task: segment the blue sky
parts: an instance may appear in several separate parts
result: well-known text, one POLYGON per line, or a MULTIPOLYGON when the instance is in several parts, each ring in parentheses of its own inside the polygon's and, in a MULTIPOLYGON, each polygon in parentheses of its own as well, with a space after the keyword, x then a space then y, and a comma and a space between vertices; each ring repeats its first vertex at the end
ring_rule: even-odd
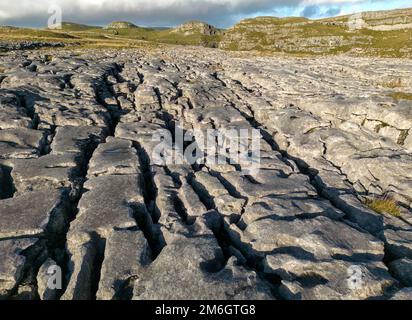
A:
POLYGON ((277 10, 278 14, 284 16, 305 16, 309 18, 320 18, 354 13, 362 11, 391 10, 389 9, 405 8, 412 7, 412 0, 402 0, 380 1, 368 0, 370 1, 342 1, 342 3, 318 5, 301 5, 298 7, 285 7, 277 10))
POLYGON ((266 15, 273 16, 305 16, 309 18, 319 18, 347 14, 362 11, 381 10, 412 7, 412 0, 325 0, 157 0, 25 0, 0 0, 0 24, 35 27, 42 27, 46 25, 49 17, 48 9, 53 5, 61 6, 64 21, 69 21, 99 25, 104 25, 114 20, 126 20, 142 26, 174 26, 188 20, 196 19, 208 22, 219 27, 229 27, 244 18, 266 15))

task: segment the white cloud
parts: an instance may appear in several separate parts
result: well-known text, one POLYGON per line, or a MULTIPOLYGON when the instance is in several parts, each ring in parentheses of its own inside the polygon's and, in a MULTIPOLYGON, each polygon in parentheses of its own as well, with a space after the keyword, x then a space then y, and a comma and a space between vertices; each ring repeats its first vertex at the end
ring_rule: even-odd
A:
POLYGON ((0 24, 45 25, 48 18, 48 7, 52 5, 60 5, 63 10, 63 20, 87 23, 103 24, 113 20, 128 20, 141 25, 173 25, 189 19, 202 19, 221 26, 226 26, 236 21, 238 17, 249 16, 260 13, 270 12, 275 13, 278 8, 290 7, 292 11, 299 7, 303 8, 310 5, 340 5, 366 2, 366 0, 239 0, 148 0, 20 0, 16 1, 0 0, 0 24))

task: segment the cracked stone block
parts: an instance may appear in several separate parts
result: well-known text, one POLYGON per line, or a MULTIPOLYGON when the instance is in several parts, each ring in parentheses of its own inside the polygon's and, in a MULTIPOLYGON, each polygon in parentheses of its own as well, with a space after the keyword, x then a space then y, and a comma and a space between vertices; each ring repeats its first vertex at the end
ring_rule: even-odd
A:
POLYGON ((406 286, 411 287, 412 285, 412 260, 407 258, 403 258, 405 259, 399 259, 390 263, 389 268, 392 274, 398 279, 406 286))
POLYGON ((0 200, 0 238, 44 235, 45 232, 52 232, 57 233, 64 228, 67 218, 67 205, 65 201, 65 192, 57 190, 44 190, 29 192, 19 196, 10 199, 0 200))
POLYGON ((153 87, 147 86, 139 86, 135 92, 134 94, 135 102, 136 109, 140 111, 145 110, 148 106, 153 111, 162 109, 161 108, 159 103, 159 99, 153 87))
POLYGON ((76 126, 65 126, 63 127, 58 127, 56 130, 51 146, 50 146, 52 154, 81 153, 88 150, 96 145, 101 142, 104 137, 105 133, 104 129, 98 127, 86 126, 74 127, 76 126))
POLYGON ((79 163, 81 160, 74 154, 67 153, 60 155, 50 154, 34 159, 16 159, 11 162, 13 182, 18 194, 22 194, 29 191, 47 188, 54 189, 75 187, 74 185, 79 174, 79 163))
POLYGON ((190 299, 200 300, 209 299, 213 300, 218 299, 224 300, 241 299, 271 299, 268 286, 262 283, 254 272, 245 270, 244 267, 236 266, 234 260, 230 259, 223 267, 223 257, 215 238, 194 238, 177 241, 169 244, 165 247, 157 258, 149 267, 146 273, 135 282, 133 300, 142 300, 173 299, 173 300, 190 299))
POLYGON ((18 128, 32 128, 33 126, 32 120, 29 116, 26 109, 22 106, 19 99, 14 92, 8 91, 10 90, 0 89, 0 130, 18 128))
POLYGON ((386 288, 392 285, 394 281, 389 274, 385 265, 381 262, 371 260, 357 261, 347 261, 331 259, 323 260, 319 260, 309 257, 297 257, 286 254, 275 254, 266 256, 264 263, 264 272, 270 275, 275 275, 281 277, 282 281, 280 292, 283 298, 290 300, 302 299, 307 300, 316 300, 320 299, 331 300, 358 300, 384 296, 386 288))
POLYGON ((316 185, 321 188, 321 194, 332 202, 337 207, 344 212, 349 220, 355 223, 365 230, 374 234, 378 234, 384 229, 384 221, 383 216, 370 209, 360 202, 358 198, 354 194, 350 193, 348 188, 346 185, 344 188, 326 187, 323 182, 324 177, 321 178, 318 176, 315 177, 316 185))
POLYGON ((66 102, 62 104, 62 99, 66 100, 67 98, 60 97, 52 103, 37 101, 34 106, 36 114, 39 119, 39 128, 41 129, 50 130, 57 126, 62 127, 69 126, 80 127, 95 126, 93 127, 107 128, 110 123, 110 117, 107 109, 97 103, 94 99, 90 100, 85 99, 81 101, 66 102))
POLYGON ((147 241, 142 231, 128 231, 112 231, 106 241, 104 257, 99 284, 99 288, 97 292, 97 299, 102 300, 106 300, 121 299, 126 294, 128 282, 134 279, 140 278, 151 260, 151 251, 147 241))
POLYGON ((65 84, 62 78, 56 75, 46 74, 40 74, 32 72, 20 71, 9 75, 2 83, 2 87, 9 88, 27 85, 33 86, 45 90, 51 89, 50 90, 56 89, 59 90, 64 88, 65 84))
POLYGON ((140 173, 139 159, 133 146, 131 141, 110 137, 108 137, 105 144, 100 144, 95 151, 89 163, 88 177, 104 175, 131 175, 140 173))
POLYGON ((379 130, 379 134, 384 137, 386 137, 392 139, 393 141, 397 141, 400 135, 400 131, 398 129, 391 127, 384 127, 379 130))
POLYGON ((179 213, 178 210, 178 190, 172 177, 166 172, 165 168, 156 166, 152 166, 150 169, 150 173, 152 176, 154 187, 155 187, 157 196, 153 204, 154 206, 153 210, 154 216, 153 218, 158 220, 159 225, 168 228, 169 225, 174 225, 177 221, 182 219, 182 215, 186 214, 182 207, 179 213))
POLYGON ((20 239, 2 240, 0 242, 0 298, 4 298, 8 296, 13 288, 17 285, 22 278, 25 264, 27 263, 27 257, 24 255, 24 251, 35 244, 39 240, 34 238, 28 238, 24 239, 20 239))
POLYGON ((324 216, 336 220, 342 219, 345 216, 344 213, 334 207, 327 201, 319 199, 305 199, 303 202, 301 197, 288 197, 290 196, 272 197, 268 196, 259 199, 255 202, 249 203, 242 215, 241 220, 244 224, 248 225, 256 221, 268 218, 277 219, 293 219, 297 217, 304 218, 313 218, 317 216, 324 216))
POLYGON ((179 196, 182 201, 188 215, 188 216, 193 217, 200 216, 204 214, 207 210, 203 203, 200 200, 197 194, 193 189, 187 182, 185 179, 182 185, 182 186, 179 190, 179 196))
POLYGON ((228 195, 225 195, 214 198, 214 202, 216 206, 216 209, 222 214, 226 216, 231 216, 233 215, 239 217, 241 216, 243 208, 247 200, 243 199, 237 198, 230 196, 232 195, 226 194, 228 195))
POLYGON ((134 214, 145 214, 146 210, 141 185, 141 176, 137 175, 113 175, 109 176, 102 176, 90 179, 84 185, 85 192, 82 197, 78 206, 79 212, 76 218, 71 224, 70 233, 85 232, 95 232, 103 237, 107 237, 110 231, 114 229, 123 229, 132 228, 137 226, 136 222, 134 218, 134 214))
POLYGON ((0 130, 0 159, 19 158, 34 158, 39 156, 41 151, 44 147, 45 143, 45 137, 43 132, 35 130, 23 128, 17 128, 11 129, 0 130))
POLYGON ((388 228, 383 231, 383 238, 386 244, 386 248, 388 252, 392 258, 402 258, 406 257, 412 259, 412 230, 394 230, 388 228))
POLYGON ((266 219, 256 221, 248 225, 241 235, 241 239, 246 251, 253 255, 255 254, 259 255, 279 249, 291 247, 298 248, 303 251, 318 258, 347 257, 352 257, 373 256, 377 259, 382 259, 384 254, 382 242, 369 234, 361 232, 341 222, 331 220, 325 217, 317 217, 312 219, 298 220, 298 219, 290 221, 266 219))
POLYGON ((251 199, 258 199, 269 195, 280 196, 284 195, 295 196, 316 196, 317 194, 313 186, 309 183, 309 179, 303 175, 295 175, 293 179, 277 177, 275 173, 271 174, 272 175, 265 174, 266 177, 264 182, 252 181, 249 178, 242 175, 238 172, 232 173, 223 173, 222 175, 242 196, 246 196, 251 199))
POLYGON ((212 176, 208 173, 203 171, 200 171, 195 174, 195 180, 193 180, 194 186, 198 189, 200 193, 203 193, 210 196, 215 197, 223 196, 228 194, 228 191, 226 189, 220 182, 217 178, 212 176))
POLYGON ((119 123, 116 129, 115 133, 115 137, 133 141, 140 142, 146 139, 151 140, 154 132, 165 129, 161 125, 153 123, 143 122, 133 122, 131 123, 119 123))
POLYGON ((68 266, 69 274, 67 287, 60 300, 91 300, 93 296, 92 290, 93 286, 93 282, 97 274, 98 270, 96 270, 96 264, 99 252, 99 242, 87 233, 76 233, 74 236, 68 235, 67 249, 70 259, 68 266))

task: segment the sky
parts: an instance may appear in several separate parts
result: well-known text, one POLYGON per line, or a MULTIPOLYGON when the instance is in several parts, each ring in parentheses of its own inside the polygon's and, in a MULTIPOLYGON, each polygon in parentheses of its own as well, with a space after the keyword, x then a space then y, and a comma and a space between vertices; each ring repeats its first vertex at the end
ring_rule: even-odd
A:
POLYGON ((230 27, 242 19, 259 16, 275 16, 279 17, 292 16, 302 16, 313 19, 354 13, 364 11, 383 10, 412 7, 412 0, 263 0, 117 0, 0 0, 0 25, 7 25, 31 27, 45 27, 50 16, 49 10, 55 6, 59 6, 62 10, 63 21, 82 23, 103 26, 114 20, 124 20, 132 22, 140 26, 147 26, 172 27, 189 20, 201 20, 222 28, 230 27))

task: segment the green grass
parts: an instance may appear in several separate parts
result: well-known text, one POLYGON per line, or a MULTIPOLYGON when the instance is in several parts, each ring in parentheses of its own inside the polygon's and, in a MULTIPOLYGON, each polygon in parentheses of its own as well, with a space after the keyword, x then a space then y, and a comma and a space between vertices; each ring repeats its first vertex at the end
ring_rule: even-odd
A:
POLYGON ((397 141, 397 145, 398 144, 403 146, 405 144, 405 140, 406 140, 409 134, 409 130, 402 130, 397 141))
POLYGON ((390 198, 384 198, 380 199, 374 199, 368 200, 366 201, 366 205, 371 209, 378 213, 383 214, 388 214, 395 217, 401 217, 401 211, 396 201, 390 198))
POLYGON ((371 43, 366 49, 373 51, 379 56, 383 57, 387 57, 400 58, 405 57, 405 52, 411 52, 412 46, 412 33, 410 30, 386 31, 361 30, 360 35, 368 35, 372 37, 371 43))
POLYGON ((264 25, 275 25, 280 26, 288 24, 297 23, 307 22, 310 20, 309 19, 302 17, 288 17, 282 18, 272 17, 268 16, 268 17, 264 16, 260 17, 242 20, 240 24, 245 25, 257 25, 255 24, 264 25))
POLYGON ((339 26, 330 25, 324 24, 318 22, 315 22, 308 24, 298 27, 297 32, 302 38, 314 37, 327 36, 340 36, 347 37, 348 35, 348 31, 343 28, 339 26))
POLYGON ((412 93, 398 92, 393 92, 388 94, 388 96, 392 98, 396 101, 404 100, 408 100, 412 101, 412 93))
POLYGON ((92 26, 81 24, 74 23, 70 22, 62 22, 62 26, 61 30, 63 31, 70 32, 70 31, 75 32, 83 31, 98 30, 102 28, 98 26, 92 26))
POLYGON ((49 54, 46 54, 44 57, 45 61, 48 62, 52 62, 53 60, 53 56, 49 54))
POLYGON ((14 29, 14 28, 10 29, 6 29, 0 28, 0 36, 2 40, 15 39, 19 39, 23 38, 29 40, 34 38, 35 39, 43 38, 50 39, 75 39, 76 37, 65 32, 48 30, 33 29, 23 28, 14 29))
POLYGON ((220 40, 220 36, 210 36, 204 35, 200 33, 196 33, 188 35, 170 30, 160 30, 137 28, 139 29, 132 29, 118 30, 118 37, 126 37, 141 40, 168 44, 191 45, 201 45, 209 47, 217 46, 220 40))
POLYGON ((100 45, 107 48, 112 42, 113 47, 132 47, 143 43, 141 41, 157 43, 185 45, 199 45, 209 47, 217 47, 221 39, 220 35, 209 36, 199 33, 195 33, 188 35, 168 29, 158 29, 135 27, 127 28, 109 29, 65 22, 60 30, 43 29, 9 28, 0 28, 0 39, 6 40, 62 41, 68 44, 75 43, 89 47, 97 47, 100 45))
POLYGON ((380 130, 386 128, 390 126, 389 124, 382 122, 382 123, 376 126, 375 128, 375 132, 378 133, 379 133, 380 130))
POLYGON ((386 88, 394 89, 397 88, 401 88, 403 86, 401 78, 394 78, 396 79, 392 79, 384 81, 379 83, 380 85, 386 88))

